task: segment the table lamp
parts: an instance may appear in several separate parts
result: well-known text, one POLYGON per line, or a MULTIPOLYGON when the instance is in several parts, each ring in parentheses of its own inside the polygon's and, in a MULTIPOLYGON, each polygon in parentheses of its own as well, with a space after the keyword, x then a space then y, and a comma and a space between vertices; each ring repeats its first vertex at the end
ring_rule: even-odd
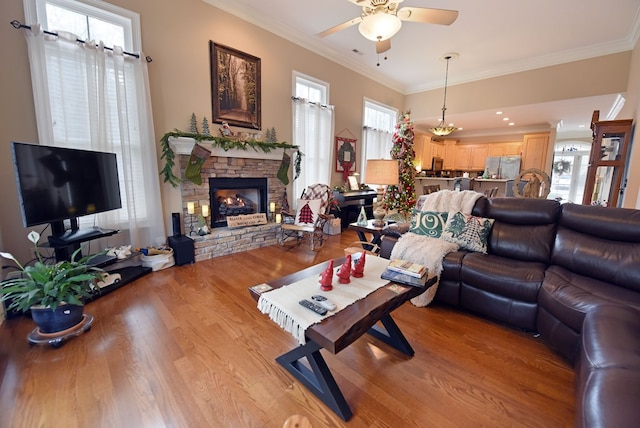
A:
POLYGON ((385 223, 384 218, 387 212, 383 207, 383 198, 388 185, 397 185, 399 182, 399 164, 397 160, 377 159, 371 159, 366 161, 366 168, 364 182, 368 184, 377 184, 377 203, 373 213, 374 219, 373 226, 378 227, 383 227, 385 223))

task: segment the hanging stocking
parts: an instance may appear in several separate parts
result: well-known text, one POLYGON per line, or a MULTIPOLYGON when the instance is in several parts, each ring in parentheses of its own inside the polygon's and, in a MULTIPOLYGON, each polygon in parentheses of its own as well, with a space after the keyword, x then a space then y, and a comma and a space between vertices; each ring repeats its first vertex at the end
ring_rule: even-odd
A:
POLYGON ((282 161, 279 169, 277 173, 277 176, 284 185, 288 185, 289 183, 288 172, 291 161, 291 157, 285 152, 284 151, 282 161))
POLYGON ((187 166, 185 170, 185 177, 192 182, 197 185, 201 185, 202 181, 201 173, 201 169, 206 160, 211 154, 210 150, 203 147, 196 143, 193 148, 187 166))

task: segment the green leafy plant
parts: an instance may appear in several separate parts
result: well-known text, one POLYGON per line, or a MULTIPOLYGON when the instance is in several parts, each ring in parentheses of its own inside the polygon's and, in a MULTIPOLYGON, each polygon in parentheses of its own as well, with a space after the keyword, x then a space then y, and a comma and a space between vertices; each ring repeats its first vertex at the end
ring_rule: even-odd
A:
POLYGON ((2 281, 0 291, 3 300, 9 302, 7 309, 15 309, 25 312, 35 305, 54 310, 60 305, 65 303, 77 305, 83 305, 82 299, 100 291, 95 282, 102 279, 104 274, 104 270, 90 265, 90 261, 95 255, 83 257, 76 261, 81 248, 74 251, 71 257, 71 261, 63 261, 53 264, 48 264, 44 262, 39 250, 38 243, 40 236, 37 232, 32 231, 28 234, 28 238, 34 245, 37 259, 33 265, 24 266, 10 253, 0 252, 0 256, 13 261, 20 270, 19 276, 2 281))

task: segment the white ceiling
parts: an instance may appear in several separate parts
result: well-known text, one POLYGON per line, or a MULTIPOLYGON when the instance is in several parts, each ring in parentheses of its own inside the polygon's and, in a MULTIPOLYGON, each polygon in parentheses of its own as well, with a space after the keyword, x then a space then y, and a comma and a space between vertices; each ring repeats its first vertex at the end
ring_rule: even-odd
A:
MULTIPOLYGON (((361 8, 348 0, 202 0, 208 3, 327 57, 405 94, 440 88, 444 85, 445 66, 440 58, 446 53, 455 52, 460 56, 450 63, 448 85, 453 85, 603 55, 631 50, 640 35, 640 0, 404 0, 400 7, 409 6, 459 10, 458 19, 450 26, 403 22, 402 29, 391 39, 391 48, 386 54, 377 56, 374 43, 359 34, 357 25, 323 38, 317 38, 316 34, 361 15, 361 8)), ((592 110, 600 110, 603 120, 616 102, 617 94, 601 96, 509 108, 508 115, 518 123, 511 130, 557 127, 559 133, 588 135, 592 110)), ((458 114, 448 105, 446 121, 465 128, 460 134, 475 135, 494 133, 506 129, 493 111, 458 114)), ((435 111, 433 117, 416 120, 416 127, 426 128, 437 123, 441 112, 435 111)))

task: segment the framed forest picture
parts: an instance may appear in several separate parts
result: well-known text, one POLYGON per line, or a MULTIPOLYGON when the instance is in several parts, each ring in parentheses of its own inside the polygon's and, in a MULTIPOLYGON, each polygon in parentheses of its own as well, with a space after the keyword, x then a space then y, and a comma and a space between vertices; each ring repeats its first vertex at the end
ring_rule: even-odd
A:
POLYGON ((247 54, 235 49, 215 43, 210 40, 210 56, 213 122, 218 123, 226 122, 230 125, 261 130, 261 67, 260 58, 247 54))

